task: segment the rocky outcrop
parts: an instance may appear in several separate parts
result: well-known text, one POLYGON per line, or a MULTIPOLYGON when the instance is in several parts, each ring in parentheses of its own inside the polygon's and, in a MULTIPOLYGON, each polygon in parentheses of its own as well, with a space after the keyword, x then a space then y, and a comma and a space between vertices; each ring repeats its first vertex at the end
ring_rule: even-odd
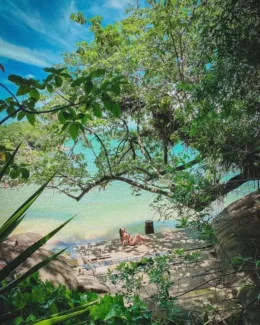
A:
MULTIPOLYGON (((65 285, 70 289, 80 289, 81 292, 89 290, 95 292, 108 292, 107 288, 104 286, 96 279, 92 275, 91 277, 85 276, 84 279, 78 277, 75 271, 66 258, 62 256, 58 256, 58 257, 42 268, 39 271, 40 278, 44 281, 48 280, 55 285, 61 284, 65 285)), ((15 258, 28 247, 41 238, 40 234, 28 233, 26 234, 13 235, 0 245, 0 260, 7 264, 15 258)), ((40 248, 34 253, 22 264, 13 272, 12 277, 16 274, 22 274, 24 273, 43 260, 51 256, 54 253, 44 248, 40 248)))
MULTIPOLYGON (((64 257, 60 256, 39 270, 40 277, 43 281, 47 280, 51 282, 55 285, 61 284, 66 285, 70 289, 77 289, 79 284, 78 283, 77 277, 73 268, 66 260, 64 257)), ((7 263, 8 263, 14 259, 28 247, 41 238, 39 234, 28 233, 26 234, 21 234, 12 236, 8 238, 5 242, 0 245, 0 259, 7 263)), ((23 263, 16 269, 12 275, 13 276, 16 274, 22 274, 24 273, 43 260, 49 257, 54 253, 44 248, 40 248, 34 253, 23 263)))
POLYGON ((251 257, 256 259, 260 259, 260 191, 256 191, 231 204, 226 208, 213 220, 212 225, 219 242, 220 242, 220 247, 218 248, 218 252, 221 257, 221 261, 226 264, 230 262, 226 259, 228 258, 231 260, 237 255, 245 257, 251 257))
POLYGON ((79 284, 78 289, 81 293, 82 292, 90 291, 98 293, 106 293, 110 292, 110 288, 109 287, 105 285, 100 283, 97 277, 89 275, 82 275, 78 276, 78 278, 79 284))
POLYGON ((260 282, 256 272, 254 269, 255 267, 254 260, 260 260, 260 191, 258 190, 231 204, 226 208, 216 217, 212 223, 212 225, 219 242, 217 249, 217 253, 222 270, 226 270, 237 255, 243 258, 252 258, 253 263, 251 264, 243 263, 243 269, 247 269, 248 266, 251 271, 245 271, 244 273, 234 274, 227 279, 234 285, 232 286, 240 287, 238 294, 238 298, 244 307, 246 307, 245 316, 247 320, 247 324, 260 324, 260 302, 256 298, 259 293, 259 289, 256 290, 255 286, 260 286, 260 282))

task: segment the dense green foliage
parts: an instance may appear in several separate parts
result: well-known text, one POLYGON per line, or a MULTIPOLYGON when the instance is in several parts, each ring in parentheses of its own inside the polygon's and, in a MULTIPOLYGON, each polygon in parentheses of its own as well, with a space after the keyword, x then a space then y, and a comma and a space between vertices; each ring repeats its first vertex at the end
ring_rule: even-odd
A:
MULTIPOLYGON (((17 325, 22 324, 30 324, 35 322, 41 324, 40 320, 48 319, 52 315, 52 320, 59 324, 86 324, 90 323, 99 324, 132 324, 151 324, 151 317, 150 313, 141 300, 135 297, 133 306, 126 307, 123 301, 123 297, 119 295, 99 297, 97 294, 90 292, 82 294, 74 290, 68 290, 65 286, 61 285, 57 287, 53 286, 50 282, 42 282, 39 278, 37 273, 21 283, 14 289, 4 296, 0 296, 0 305, 3 306, 1 313, 1 324, 13 324, 17 325), (89 306, 89 308, 85 308, 87 311, 64 321, 57 321, 62 312, 72 309, 78 309, 85 306, 89 306), (58 314, 56 318, 53 315, 58 314)), ((51 321, 45 324, 53 324, 51 321)))

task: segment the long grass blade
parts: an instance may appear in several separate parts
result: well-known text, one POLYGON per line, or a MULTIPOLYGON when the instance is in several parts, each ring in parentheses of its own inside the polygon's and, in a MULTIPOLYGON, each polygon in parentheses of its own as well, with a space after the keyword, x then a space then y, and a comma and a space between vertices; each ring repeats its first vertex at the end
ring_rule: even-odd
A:
POLYGON ((33 323, 33 325, 50 325, 58 323, 64 321, 68 319, 79 315, 85 312, 91 308, 91 306, 97 303, 101 300, 101 298, 99 299, 94 301, 78 307, 73 308, 67 311, 57 314, 56 314, 49 318, 38 322, 33 323))
POLYGON ((29 207, 38 197, 43 191, 48 184, 54 176, 55 174, 49 178, 44 184, 21 205, 11 216, 4 224, 5 224, 10 220, 14 217, 13 216, 17 215, 18 213, 21 214, 21 210, 22 212, 23 210, 22 215, 29 207), (32 203, 31 201, 34 199, 34 200, 32 203), (27 205, 30 204, 29 206, 27 205))
POLYGON ((1 243, 4 239, 6 233, 9 232, 15 222, 19 220, 19 219, 38 197, 42 192, 49 182, 53 177, 53 176, 44 184, 28 199, 16 210, 8 220, 4 223, 0 229, 0 241, 1 243))
POLYGON ((16 154, 19 149, 21 145, 21 142, 16 148, 10 157, 6 162, 0 172, 0 180, 1 180, 5 173, 7 169, 11 163, 16 154))
POLYGON ((5 230, 7 231, 0 232, 0 242, 4 241, 13 231, 21 222, 24 219, 25 215, 23 215, 20 219, 15 222, 7 229, 5 230))
POLYGON ((29 247, 12 261, 7 265, 0 271, 0 282, 4 280, 7 276, 21 264, 38 249, 44 244, 52 237, 61 229, 75 217, 72 217, 61 225, 39 240, 29 247))
POLYGON ((14 287, 37 271, 44 266, 50 262, 66 250, 66 248, 46 259, 34 266, 29 270, 18 278, 9 283, 5 286, 1 288, 0 289, 0 295, 5 293, 5 292, 10 290, 14 287))

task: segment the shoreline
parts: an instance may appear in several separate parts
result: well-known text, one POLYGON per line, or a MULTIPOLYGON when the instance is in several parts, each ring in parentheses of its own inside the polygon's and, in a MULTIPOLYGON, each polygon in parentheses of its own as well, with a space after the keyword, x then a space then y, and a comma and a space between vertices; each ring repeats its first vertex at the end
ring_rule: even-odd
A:
MULTIPOLYGON (((46 248, 54 252, 56 252, 65 248, 67 248, 65 252, 67 252, 66 256, 67 255, 74 259, 79 257, 77 250, 78 247, 96 247, 113 243, 118 243, 120 247, 121 245, 120 240, 119 235, 117 238, 107 239, 107 240, 103 238, 102 239, 96 238, 92 240, 78 241, 71 241, 53 240, 48 241, 45 245, 46 248)), ((144 234, 144 235, 149 237, 150 236, 155 237, 168 234, 179 232, 183 232, 183 230, 180 230, 176 228, 170 229, 169 227, 169 229, 162 231, 157 231, 153 234, 149 235, 144 234)))
POLYGON ((74 251, 71 255, 66 254, 66 258, 72 266, 84 270, 91 271, 94 273, 106 273, 107 269, 112 267, 113 268, 121 262, 127 262, 140 261, 143 257, 150 258, 166 255, 173 252, 176 249, 183 249, 186 251, 192 251, 197 250, 204 251, 212 248, 212 244, 198 238, 198 234, 193 231, 174 230, 176 231, 156 233, 145 236, 149 237, 149 241, 135 246, 125 246, 123 249, 119 238, 116 239, 89 244, 80 244, 73 247, 74 251))

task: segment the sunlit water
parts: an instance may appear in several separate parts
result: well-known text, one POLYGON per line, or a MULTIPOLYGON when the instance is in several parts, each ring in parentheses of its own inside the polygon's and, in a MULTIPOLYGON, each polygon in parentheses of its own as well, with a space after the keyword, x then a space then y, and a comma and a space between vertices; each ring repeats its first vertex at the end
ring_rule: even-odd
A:
MULTIPOLYGON (((45 190, 28 211, 24 220, 15 231, 15 233, 34 232, 43 235, 49 232, 72 216, 77 215, 71 222, 55 235, 54 240, 69 243, 79 243, 112 239, 118 237, 118 229, 121 227, 126 227, 127 231, 133 234, 138 233, 144 234, 144 228, 145 220, 149 219, 153 219, 156 232, 174 229, 176 224, 177 212, 172 220, 162 221, 158 221, 159 217, 150 206, 156 196, 149 192, 141 191, 141 195, 137 196, 132 195, 132 191, 129 185, 121 182, 116 181, 108 185, 104 191, 100 192, 94 190, 87 194, 78 202, 70 198, 65 195, 49 189, 45 190)), ((39 187, 31 185, 25 186, 18 190, 12 189, 0 189, 1 209, 0 223, 7 219, 13 211, 29 197, 39 187)), ((219 211, 226 205, 237 199, 252 190, 252 184, 247 184, 227 197, 223 203, 219 203, 215 205, 215 213, 219 211)), ((89 150, 84 149, 89 163, 89 169, 95 172, 94 159, 89 150)), ((180 147, 176 149, 180 153, 184 148, 180 147)), ((83 150, 79 146, 78 151, 83 150)))

